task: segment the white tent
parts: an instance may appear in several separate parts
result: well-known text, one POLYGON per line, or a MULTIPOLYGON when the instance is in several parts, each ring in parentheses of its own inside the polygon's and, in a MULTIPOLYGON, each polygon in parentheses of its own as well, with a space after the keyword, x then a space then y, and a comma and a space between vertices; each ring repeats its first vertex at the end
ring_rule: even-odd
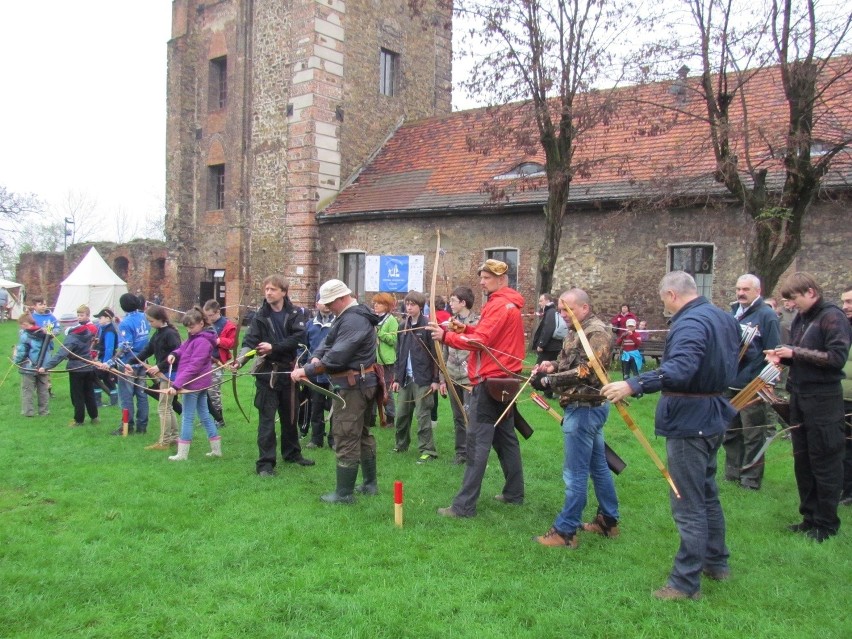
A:
POLYGON ((59 295, 55 306, 54 315, 61 321, 75 320, 77 308, 84 304, 88 306, 93 314, 107 306, 120 314, 118 306, 120 296, 128 291, 126 283, 114 273, 93 246, 75 269, 61 284, 59 295))
POLYGON ((16 320, 24 311, 23 303, 22 284, 0 278, 0 288, 6 289, 8 296, 8 301, 9 317, 16 320))

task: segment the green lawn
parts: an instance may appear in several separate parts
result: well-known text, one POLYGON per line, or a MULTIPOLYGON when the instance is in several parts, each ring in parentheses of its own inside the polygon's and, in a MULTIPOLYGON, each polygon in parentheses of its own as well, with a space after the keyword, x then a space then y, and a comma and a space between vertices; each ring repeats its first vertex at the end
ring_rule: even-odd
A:
MULTIPOLYGON (((523 637, 527 638, 742 637, 848 637, 852 544, 847 530, 820 546, 784 531, 784 525, 797 520, 797 501, 789 442, 775 442, 769 450, 764 490, 751 494, 727 483, 720 488, 727 517, 733 579, 726 583, 706 582, 699 602, 658 602, 650 593, 664 582, 679 540, 669 514, 667 485, 613 409, 606 438, 629 464, 616 481, 622 512, 622 535, 613 541, 583 534, 577 551, 539 547, 530 538, 547 530, 563 501, 561 434, 555 421, 528 401, 521 406, 537 433, 522 445, 528 488, 524 507, 500 505, 491 498, 502 488, 499 465, 492 454, 476 519, 446 520, 435 515, 436 508, 450 504, 463 470, 452 465, 452 435, 447 401, 442 401, 437 439, 441 456, 433 465, 415 466, 416 452, 392 455, 393 430, 378 429, 380 497, 362 498, 352 507, 324 505, 317 497, 333 487, 334 459, 328 448, 314 452, 315 468, 279 467, 279 476, 265 480, 254 475, 256 413, 247 425, 232 403, 230 384, 224 386, 228 427, 223 430, 223 460, 210 460, 200 426, 188 463, 168 463, 167 454, 142 450, 156 439, 156 411, 147 436, 110 437, 119 420, 117 408, 104 408, 101 425, 71 430, 66 376, 57 373, 50 417, 20 418, 18 372, 11 371, 0 392, 0 637, 390 637, 523 637), (405 528, 393 525, 392 481, 405 485, 405 528)), ((631 411, 662 456, 663 442, 652 437, 655 396, 632 401, 631 411)), ((7 354, 16 337, 15 325, 0 325, 0 346, 7 354)), ((252 381, 240 377, 242 406, 251 409, 252 381)))

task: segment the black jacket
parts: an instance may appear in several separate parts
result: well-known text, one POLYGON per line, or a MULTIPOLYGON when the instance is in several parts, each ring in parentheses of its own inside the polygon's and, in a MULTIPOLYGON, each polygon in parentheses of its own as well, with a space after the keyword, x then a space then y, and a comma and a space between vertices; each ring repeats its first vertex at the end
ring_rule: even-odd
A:
POLYGON ((556 327, 556 317, 557 311, 555 303, 551 303, 546 306, 541 320, 534 334, 532 346, 534 350, 541 348, 543 352, 554 352, 558 353, 562 347, 562 339, 552 337, 556 327))
POLYGON ((807 312, 796 314, 791 327, 791 338, 794 358, 782 360, 783 364, 790 366, 790 373, 786 387, 789 392, 808 394, 829 394, 840 391, 840 381, 844 378, 843 368, 847 360, 850 347, 850 324, 844 313, 836 306, 820 298, 807 312))
POLYGON ((169 370, 169 365, 166 359, 172 352, 180 346, 181 342, 180 334, 176 328, 169 324, 161 328, 157 329, 152 333, 147 346, 137 355, 140 360, 145 361, 152 356, 155 358, 155 364, 163 375, 167 375, 169 370))
POLYGON ((290 377, 288 370, 292 370, 300 351, 307 348, 307 334, 306 329, 308 318, 304 309, 293 305, 289 297, 285 297, 283 308, 284 316, 283 329, 279 330, 272 318, 272 309, 265 300, 254 316, 241 344, 240 356, 256 348, 259 343, 266 342, 272 344, 272 350, 257 366, 255 378, 257 387, 269 387, 271 374, 275 372, 275 385, 290 385, 290 377))
POLYGON ((397 358, 394 368, 394 381, 402 385, 405 379, 408 359, 410 353, 414 382, 419 386, 426 386, 439 381, 438 369, 436 362, 435 344, 430 333, 426 328, 428 321, 421 313, 416 322, 412 323, 410 317, 406 317, 400 331, 413 328, 417 329, 399 333, 397 345, 397 358))
MULTIPOLYGON (((319 347, 314 351, 313 356, 320 359, 327 373, 332 374, 349 370, 359 370, 363 365, 365 369, 376 362, 376 346, 375 327, 379 321, 379 317, 363 304, 356 304, 345 309, 337 316, 319 347)), ((304 368, 308 375, 316 375, 316 367, 312 364, 307 364, 304 368)))

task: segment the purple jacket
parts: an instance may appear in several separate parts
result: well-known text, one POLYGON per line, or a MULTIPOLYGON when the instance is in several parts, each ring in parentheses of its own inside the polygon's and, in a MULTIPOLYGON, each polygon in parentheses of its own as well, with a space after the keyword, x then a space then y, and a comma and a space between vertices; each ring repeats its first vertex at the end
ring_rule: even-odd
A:
POLYGON ((203 330, 201 332, 190 336, 172 353, 178 360, 178 369, 173 385, 176 388, 189 391, 205 389, 210 386, 211 380, 212 362, 211 358, 215 347, 216 335, 213 331, 203 330))

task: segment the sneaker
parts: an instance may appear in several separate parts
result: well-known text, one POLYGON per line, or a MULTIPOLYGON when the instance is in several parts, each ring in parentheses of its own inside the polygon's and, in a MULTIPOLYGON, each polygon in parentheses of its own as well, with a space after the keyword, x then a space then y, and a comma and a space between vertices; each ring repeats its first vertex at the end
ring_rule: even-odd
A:
MULTIPOLYGON (((119 426, 116 430, 112 431, 110 434, 114 436, 122 436, 123 434, 123 426, 119 426)), ((134 427, 129 425, 128 430, 128 434, 133 434, 134 432, 134 427)))
POLYGON ((258 472, 258 476, 263 477, 274 477, 276 473, 275 472, 274 470, 269 469, 265 469, 258 472))
POLYGON ((700 597, 700 592, 696 592, 690 595, 673 587, 667 585, 653 592, 653 596, 661 600, 681 600, 685 599, 698 600, 700 597))
POLYGON ((505 495, 501 493, 494 496, 494 500, 500 503, 512 505, 523 505, 523 500, 518 501, 514 501, 507 499, 505 495))
POLYGON ((407 452, 408 449, 406 448, 394 447, 392 450, 392 452, 397 453, 403 453, 407 452))
POLYGON ((717 581, 725 581, 729 579, 731 574, 730 569, 726 568, 716 568, 718 569, 705 568, 702 572, 704 576, 712 580, 717 581))
POLYGON ((443 517, 452 518, 465 518, 469 516, 463 515, 456 511, 451 507, 441 508, 437 508, 437 514, 443 517))
POLYGON ((814 526, 812 523, 803 521, 803 522, 786 526, 786 528, 789 532, 798 533, 806 533, 814 528, 814 526))
POLYGON ((836 532, 833 532, 828 529, 820 527, 813 527, 812 529, 808 530, 805 534, 806 537, 816 542, 817 543, 821 543, 828 539, 836 534, 836 532))
POLYGON ((533 537, 533 541, 545 546, 554 547, 566 547, 572 549, 576 549, 579 544, 576 534, 572 534, 569 536, 564 535, 555 529, 555 527, 551 527, 544 535, 533 537))
POLYGON ((616 538, 619 534, 618 522, 611 518, 605 516, 601 513, 598 513, 593 521, 588 523, 582 523, 583 531, 590 532, 610 538, 616 538))
POLYGON ((417 459, 416 464, 421 465, 426 464, 438 458, 428 454, 423 454, 417 459))

